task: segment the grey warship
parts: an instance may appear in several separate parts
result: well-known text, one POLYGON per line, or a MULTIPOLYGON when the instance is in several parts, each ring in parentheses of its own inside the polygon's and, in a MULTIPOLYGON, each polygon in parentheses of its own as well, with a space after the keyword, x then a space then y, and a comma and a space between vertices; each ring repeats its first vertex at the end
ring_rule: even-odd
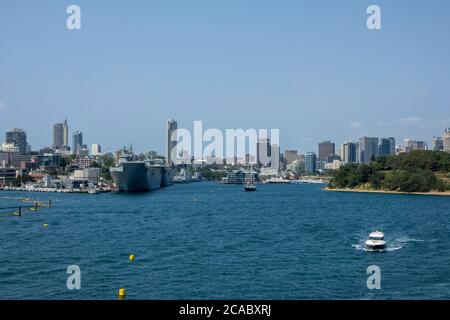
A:
POLYGON ((129 150, 123 148, 120 152, 118 161, 115 167, 110 168, 111 176, 119 192, 146 192, 170 185, 173 183, 173 178, 175 169, 170 167, 166 167, 161 159, 146 159, 142 161, 134 160, 134 155, 131 149, 129 150))

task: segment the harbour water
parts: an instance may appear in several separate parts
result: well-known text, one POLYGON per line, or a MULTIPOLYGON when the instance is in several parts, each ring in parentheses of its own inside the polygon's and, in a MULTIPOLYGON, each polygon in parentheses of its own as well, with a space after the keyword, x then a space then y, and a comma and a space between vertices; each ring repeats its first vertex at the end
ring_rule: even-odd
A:
POLYGON ((241 186, 205 182, 196 184, 181 184, 143 194, 45 194, 0 191, 0 208, 22 203, 15 198, 30 197, 47 202, 50 197, 54 206, 37 212, 25 211, 21 217, 0 214, 0 299, 116 299, 118 288, 127 288, 127 299, 450 299, 450 197, 442 197, 327 192, 319 185, 298 184, 258 185, 258 192, 246 193, 241 186), (382 225, 388 245, 384 252, 366 252, 362 244, 372 229, 382 225), (68 275, 65 271, 69 265, 78 265, 81 270, 81 290, 68 290, 66 284, 68 275), (367 289, 367 266, 378 265, 381 270, 381 290, 367 289), (128 259, 130 254, 136 255, 134 262, 128 259))

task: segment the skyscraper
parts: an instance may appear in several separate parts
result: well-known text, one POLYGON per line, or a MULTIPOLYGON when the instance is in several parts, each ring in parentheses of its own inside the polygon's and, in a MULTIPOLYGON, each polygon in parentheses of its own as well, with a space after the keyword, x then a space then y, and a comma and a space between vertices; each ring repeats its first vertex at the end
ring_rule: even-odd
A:
POLYGON ((169 166, 173 163, 172 154, 174 148, 175 148, 177 141, 176 131, 177 129, 177 122, 172 119, 168 119, 166 123, 166 161, 169 166))
POLYGON ((445 130, 444 137, 444 145, 443 150, 446 152, 450 152, 450 128, 446 128, 445 130))
POLYGON ((305 172, 309 173, 313 173, 316 172, 316 165, 317 157, 315 153, 313 152, 308 152, 305 156, 305 172))
POLYGON ((270 139, 266 138, 262 138, 264 139, 259 139, 257 142, 256 148, 257 156, 256 154, 257 164, 259 166, 268 166, 270 165, 271 151, 271 146, 270 139))
POLYGON ((69 145, 68 138, 68 127, 67 120, 63 120, 65 121, 62 123, 57 123, 53 125, 53 143, 52 145, 55 150, 67 150, 69 145))
POLYGON ((389 138, 391 150, 390 151, 390 155, 395 155, 396 153, 396 141, 394 137, 389 137, 388 140, 389 138))
POLYGON ((353 163, 357 162, 357 143, 350 141, 346 142, 342 145, 342 147, 341 155, 342 161, 346 164, 353 163))
POLYGON ((335 153, 335 144, 330 141, 324 141, 319 143, 318 148, 319 150, 318 161, 327 162, 330 155, 334 155, 335 153))
POLYGON ((382 156, 386 156, 391 154, 392 150, 391 142, 391 138, 380 138, 379 143, 379 150, 378 155, 382 156))
POLYGON ((75 154, 76 155, 79 149, 81 149, 83 146, 83 136, 81 131, 77 131, 73 132, 73 154, 75 154))
POLYGON ((271 166, 273 169, 278 171, 280 168, 280 149, 279 145, 275 144, 274 144, 272 145, 271 146, 271 156, 270 160, 271 166))
POLYGON ((25 131, 21 129, 15 128, 6 132, 5 139, 5 143, 8 144, 12 144, 17 147, 19 148, 19 153, 24 155, 27 151, 27 136, 25 131))
POLYGON ((360 162, 362 163, 366 163, 370 162, 372 157, 374 157, 378 156, 378 149, 379 139, 376 137, 363 137, 359 139, 359 144, 360 162))

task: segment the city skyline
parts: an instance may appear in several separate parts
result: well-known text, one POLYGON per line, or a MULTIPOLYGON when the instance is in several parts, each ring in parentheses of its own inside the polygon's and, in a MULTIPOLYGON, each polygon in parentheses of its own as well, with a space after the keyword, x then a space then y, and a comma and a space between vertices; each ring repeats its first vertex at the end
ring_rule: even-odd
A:
MULTIPOLYGON (((9 144, 7 136, 10 132, 19 131, 25 134, 26 145, 32 151, 36 151, 46 148, 51 148, 56 151, 67 150, 74 151, 78 148, 90 149, 91 145, 101 145, 105 152, 113 152, 127 145, 132 145, 135 150, 133 140, 121 145, 111 146, 104 144, 102 141, 88 142, 83 138, 83 130, 75 129, 69 134, 69 123, 67 119, 62 122, 52 124, 52 132, 49 139, 51 142, 44 145, 36 146, 30 144, 30 136, 27 129, 14 127, 5 130, 5 135, 2 143, 9 144), (76 140, 81 134, 81 143, 74 141, 76 140), (69 136, 73 138, 69 141, 69 136)), ((328 144, 332 145, 332 152, 325 155, 339 154, 342 152, 341 147, 350 142, 357 142, 363 138, 375 138, 380 140, 380 147, 383 140, 388 140, 393 139, 394 144, 390 144, 390 153, 393 154, 398 146, 403 146, 407 147, 408 141, 423 143, 427 150, 433 150, 437 141, 442 142, 442 148, 444 148, 445 137, 449 135, 450 130, 450 126, 442 129, 440 134, 434 135, 425 139, 415 139, 409 138, 400 139, 386 135, 371 135, 355 136, 338 143, 333 137, 328 137, 324 140, 316 141, 312 142, 313 147, 310 149, 299 149, 291 146, 277 147, 284 152, 285 151, 294 150, 301 154, 312 152, 316 153, 320 161, 325 160, 320 158, 321 148, 323 144, 328 144)), ((158 150, 150 147, 136 151, 139 153, 154 151, 161 155, 167 156, 174 146, 175 141, 170 141, 170 149, 169 146, 169 137, 175 129, 186 129, 182 126, 178 128, 178 121, 171 118, 165 120, 164 133, 162 134, 164 138, 163 142, 164 146, 164 150, 158 150), (173 128, 168 126, 171 123, 175 124, 173 128)), ((283 139, 280 139, 280 145, 283 145, 283 139)), ((382 153, 387 154, 387 152, 382 153)))
POLYGON ((114 148, 133 142, 137 151, 151 149, 164 153, 164 121, 171 116, 189 127, 197 119, 203 120, 206 126, 224 130, 228 128, 281 128, 281 149, 294 148, 304 153, 316 149, 316 143, 333 137, 336 146, 352 138, 364 136, 394 136, 400 141, 408 138, 427 141, 430 146, 432 136, 442 136, 441 129, 450 126, 449 74, 442 71, 450 68, 446 53, 450 48, 440 31, 450 28, 444 9, 450 7, 448 2, 377 1, 383 11, 383 28, 379 31, 368 31, 365 24, 368 1, 339 3, 324 1, 315 3, 261 2, 256 12, 246 3, 225 4, 200 2, 190 4, 178 3, 179 11, 164 3, 138 3, 125 9, 117 4, 109 4, 107 12, 101 3, 78 1, 85 18, 80 31, 68 31, 65 26, 65 5, 48 2, 28 3, 26 9, 18 2, 0 4, 0 35, 4 41, 0 65, 0 130, 4 132, 12 127, 25 128, 32 146, 49 145, 47 130, 41 129, 66 117, 83 133, 88 144, 100 142, 114 148), (109 28, 104 21, 118 21, 119 28, 109 28))
MULTIPOLYGON (((317 141, 317 149, 304 152, 291 148, 280 148, 279 144, 271 144, 269 137, 256 140, 256 149, 255 160, 257 164, 261 164, 259 149, 267 149, 267 156, 273 160, 272 153, 277 152, 276 164, 280 161, 277 156, 295 159, 297 157, 315 153, 318 163, 331 163, 335 160, 339 160, 344 164, 356 162, 361 163, 367 163, 375 156, 390 155, 417 150, 450 151, 450 127, 444 129, 442 136, 434 136, 431 144, 424 140, 404 139, 401 144, 395 137, 371 137, 365 136, 350 139, 338 144, 331 140, 317 141)), ((72 148, 70 147, 68 138, 69 124, 67 118, 61 123, 55 123, 52 127, 52 144, 34 148, 28 143, 26 130, 19 128, 13 128, 6 131, 4 141, 0 152, 10 152, 2 149, 14 150, 16 147, 19 154, 27 154, 41 150, 51 149, 53 153, 71 154, 83 156, 100 154, 101 143, 84 144, 83 132, 75 129, 72 134, 72 148)), ((166 148, 164 152, 159 154, 164 155, 169 164, 174 163, 171 157, 173 150, 177 144, 177 136, 178 122, 172 118, 166 120, 165 129, 165 142, 166 148)), ((245 156, 241 157, 235 153, 233 159, 246 159, 250 150, 247 144, 245 156)), ((123 146, 111 149, 110 147, 105 148, 105 153, 111 153, 120 150, 123 146)), ((207 158, 216 158, 213 154, 205 154, 203 160, 207 158)), ((158 152, 153 149, 149 149, 137 153, 152 152, 158 152)), ((209 144, 202 141, 202 149, 209 144)), ((218 157, 217 158, 228 161, 231 159, 218 157)), ((130 146, 134 144, 130 141, 130 146)))

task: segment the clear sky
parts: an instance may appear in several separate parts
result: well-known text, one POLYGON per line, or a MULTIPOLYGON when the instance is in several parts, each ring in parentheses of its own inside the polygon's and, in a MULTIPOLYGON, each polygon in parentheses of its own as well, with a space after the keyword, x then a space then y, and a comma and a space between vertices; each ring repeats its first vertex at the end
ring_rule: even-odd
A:
POLYGON ((394 136, 398 139, 412 138, 430 141, 433 135, 442 135, 445 127, 450 127, 450 0, 400 0, 392 1, 338 0, 321 1, 279 0, 99 1, 40 1, 0 0, 0 129, 2 136, 8 128, 16 127, 26 129, 33 150, 51 144, 51 125, 68 117, 70 131, 82 130, 86 144, 96 143, 113 148, 132 143, 138 151, 153 150, 163 151, 165 119, 175 118, 181 127, 191 129, 194 120, 203 120, 205 128, 280 128, 281 149, 292 148, 304 152, 317 149, 317 141, 330 139, 338 144, 363 135, 394 136), (369 31, 366 26, 366 9, 371 4, 380 5, 382 14, 382 30, 369 31), (68 31, 66 27, 66 7, 74 3, 81 7, 81 30, 68 31))

